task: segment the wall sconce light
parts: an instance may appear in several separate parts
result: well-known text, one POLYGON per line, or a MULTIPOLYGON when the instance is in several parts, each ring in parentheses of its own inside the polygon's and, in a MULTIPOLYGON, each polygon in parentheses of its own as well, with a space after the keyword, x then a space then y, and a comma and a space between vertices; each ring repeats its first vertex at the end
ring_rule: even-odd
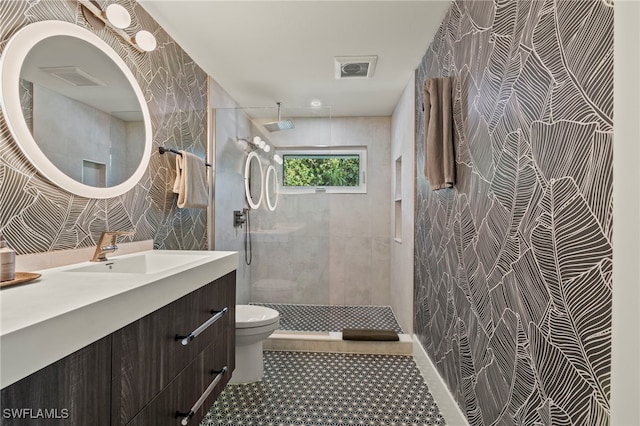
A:
MULTIPOLYGON (((245 151, 251 151, 260 153, 260 150, 266 154, 272 152, 272 146, 263 140, 258 136, 254 136, 256 137, 246 139, 242 138, 237 138, 236 141, 241 149, 245 151)), ((276 154, 272 156, 273 161, 279 164, 282 164, 282 159, 276 154)), ((264 157, 268 159, 268 156, 264 157)))
POLYGON ((116 4, 110 4, 105 8, 104 15, 108 21, 113 26, 119 29, 124 29, 131 25, 131 17, 128 12, 123 6, 116 4))
POLYGON ((247 150, 249 146, 249 142, 246 140, 238 137, 237 142, 241 150, 245 151, 247 150))
POLYGON ((123 6, 116 4, 110 4, 103 11, 94 0, 77 0, 81 6, 83 14, 88 23, 97 29, 101 29, 105 26, 109 27, 114 33, 118 35, 139 51, 144 53, 154 51, 157 45, 155 37, 149 32, 145 30, 138 31, 132 39, 127 33, 123 30, 131 25, 131 17, 128 12, 123 6))
POLYGON ((269 153, 271 150, 271 146, 269 145, 263 140, 258 136, 255 136, 252 140, 252 144, 257 148, 262 150, 266 153, 269 153))
POLYGON ((264 141, 258 136, 254 136, 252 139, 252 144, 259 148, 261 144, 264 144, 264 141))

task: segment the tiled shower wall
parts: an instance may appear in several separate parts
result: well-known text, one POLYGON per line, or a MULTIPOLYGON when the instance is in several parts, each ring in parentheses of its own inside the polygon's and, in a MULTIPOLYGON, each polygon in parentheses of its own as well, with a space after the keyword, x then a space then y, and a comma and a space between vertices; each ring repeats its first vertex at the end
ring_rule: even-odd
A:
POLYGON ((397 319, 405 333, 413 334, 413 309, 408 309, 413 303, 413 289, 414 215, 415 184, 414 186, 415 155, 414 151, 415 147, 415 75, 413 72, 394 110, 391 122, 391 193, 392 198, 391 215, 392 231, 394 238, 391 243, 390 286, 390 302, 397 319))
POLYGON ((193 61, 134 0, 117 0, 131 12, 133 20, 131 34, 140 29, 151 31, 158 40, 158 47, 153 53, 141 54, 107 29, 96 31, 88 27, 76 1, 0 1, 0 50, 3 50, 11 36, 21 28, 31 23, 46 20, 60 20, 74 23, 95 33, 115 49, 129 66, 141 87, 151 113, 154 148, 149 166, 138 185, 122 196, 104 200, 85 198, 73 195, 53 185, 41 176, 22 154, 9 132, 3 115, 0 116, 0 231, 19 254, 36 253, 93 246, 102 230, 136 230, 134 241, 153 239, 155 248, 168 249, 206 249, 206 211, 193 209, 176 209, 175 196, 171 191, 174 177, 175 160, 172 154, 158 155, 157 146, 184 149, 204 157, 207 143, 207 76, 193 61))
POLYGON ((264 135, 266 139, 279 148, 326 146, 339 147, 362 146, 367 148, 367 194, 310 193, 304 194, 279 193, 277 210, 273 213, 262 207, 251 212, 254 261, 251 267, 252 302, 348 305, 390 305, 390 210, 390 159, 391 117, 353 117, 305 118, 295 117, 295 129, 264 135))
POLYGON ((602 425, 609 424, 612 266, 613 5, 602 0, 566 1, 454 1, 417 71, 416 128, 415 330, 420 340, 472 425, 562 425, 602 425), (422 85, 425 78, 455 76, 454 115, 457 181, 455 189, 432 192, 424 176, 422 85))

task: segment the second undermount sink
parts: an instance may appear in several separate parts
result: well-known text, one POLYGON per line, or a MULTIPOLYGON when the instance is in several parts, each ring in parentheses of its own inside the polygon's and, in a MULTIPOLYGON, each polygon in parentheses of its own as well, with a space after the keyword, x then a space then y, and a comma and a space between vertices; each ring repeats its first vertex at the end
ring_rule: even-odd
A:
POLYGON ((107 261, 66 269, 65 272, 104 273, 150 274, 160 272, 206 258, 206 255, 190 254, 165 254, 160 251, 154 251, 126 257, 108 259, 107 261))

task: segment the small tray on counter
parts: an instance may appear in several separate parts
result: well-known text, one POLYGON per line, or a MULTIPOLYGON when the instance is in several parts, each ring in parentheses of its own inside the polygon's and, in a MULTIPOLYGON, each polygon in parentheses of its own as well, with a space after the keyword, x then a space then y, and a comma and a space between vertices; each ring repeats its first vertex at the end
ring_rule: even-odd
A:
POLYGON ((41 277, 41 273, 25 272, 15 272, 15 277, 13 280, 5 281, 0 282, 0 288, 2 288, 13 285, 22 284, 26 283, 41 277))

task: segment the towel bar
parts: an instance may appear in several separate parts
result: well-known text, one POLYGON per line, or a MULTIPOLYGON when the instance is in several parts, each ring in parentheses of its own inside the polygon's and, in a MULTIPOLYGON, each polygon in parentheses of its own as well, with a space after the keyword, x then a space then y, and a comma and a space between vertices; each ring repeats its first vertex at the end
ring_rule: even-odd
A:
MULTIPOLYGON (((182 155, 179 151, 161 146, 160 148, 159 146, 159 152, 160 154, 164 154, 165 152, 169 152, 182 156, 182 155)), ((208 167, 212 167, 212 165, 208 163, 205 162, 205 166, 208 167)))

